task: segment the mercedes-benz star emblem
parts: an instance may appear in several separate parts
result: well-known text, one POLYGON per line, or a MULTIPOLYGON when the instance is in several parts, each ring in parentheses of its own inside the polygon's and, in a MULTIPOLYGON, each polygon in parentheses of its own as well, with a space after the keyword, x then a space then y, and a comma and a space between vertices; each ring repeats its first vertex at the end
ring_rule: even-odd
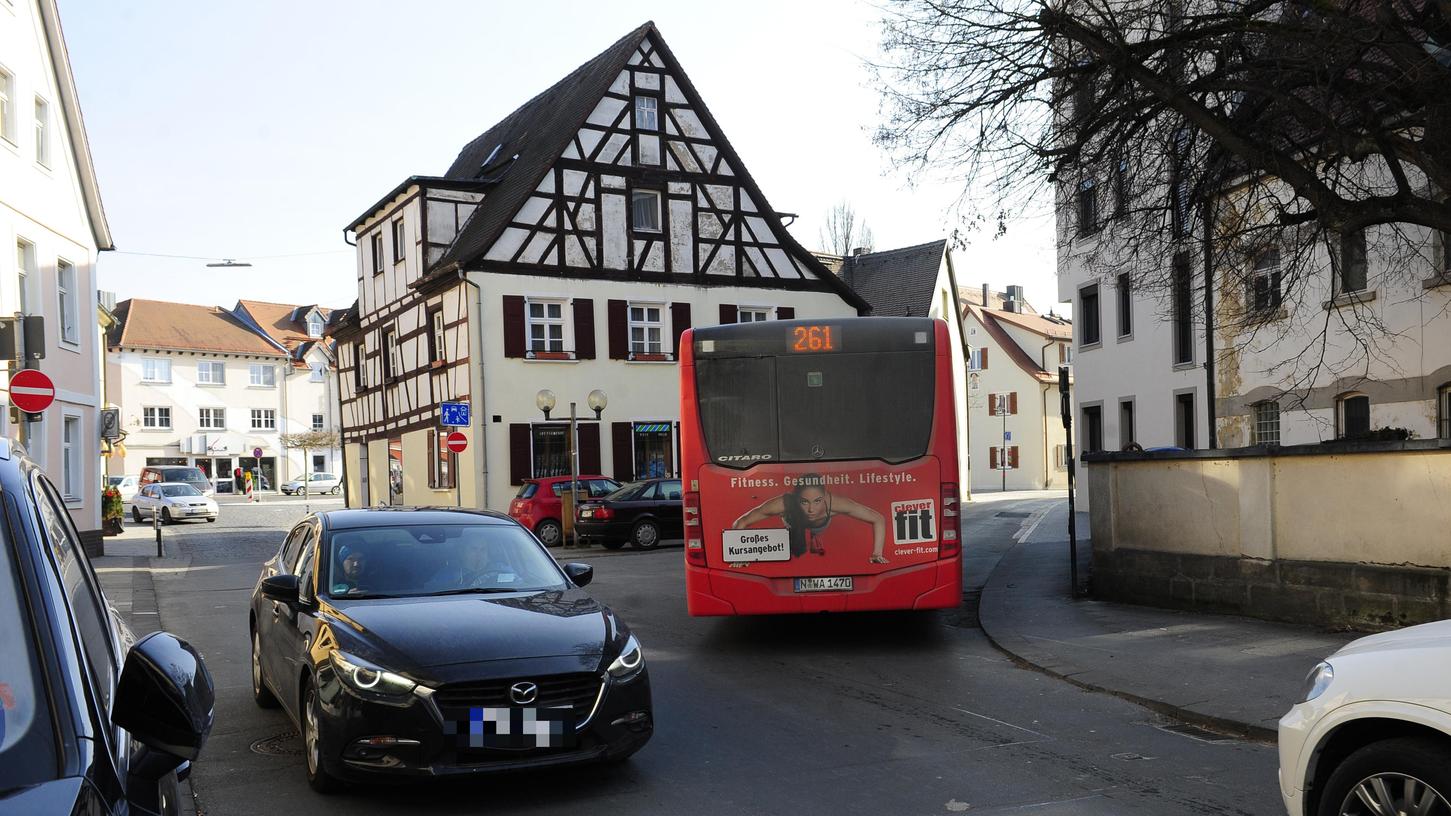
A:
POLYGON ((811 453, 814 458, 819 459, 824 456, 824 448, 818 444, 812 446, 811 453))
POLYGON ((513 684, 510 688, 510 697, 514 703, 522 705, 527 705, 535 702, 538 695, 538 685, 532 682, 524 681, 513 684))

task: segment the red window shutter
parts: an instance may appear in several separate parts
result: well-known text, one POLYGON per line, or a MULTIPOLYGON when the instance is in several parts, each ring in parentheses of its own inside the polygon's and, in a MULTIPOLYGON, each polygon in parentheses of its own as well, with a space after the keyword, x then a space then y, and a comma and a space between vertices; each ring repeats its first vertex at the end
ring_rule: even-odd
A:
POLYGON ((510 472, 511 484, 518 485, 532 476, 531 426, 527 423, 511 423, 509 427, 510 453, 510 472))
POLYGON ((1019 450, 1018 446, 1010 446, 1008 449, 1008 464, 1009 468, 1014 469, 1018 468, 1019 464, 1019 450))
POLYGON ((733 324, 738 322, 738 306, 734 304, 721 304, 719 307, 719 323, 723 325, 728 324, 733 324))
POLYGON ((998 467, 998 447, 989 447, 990 460, 990 464, 989 466, 991 470, 996 470, 998 467))
POLYGON ((610 299, 607 304, 609 355, 611 359, 628 359, 629 353, 628 320, 628 301, 610 299))
POLYGON ((689 303, 671 303, 672 343, 670 353, 679 354, 680 338, 683 332, 691 327, 691 307, 689 303))
POLYGON ((582 475, 592 475, 601 473, 601 450, 600 429, 598 423, 582 423, 578 425, 579 467, 582 475))
POLYGON ((613 477, 621 483, 634 481, 633 463, 632 424, 628 422, 612 422, 613 477))
POLYGON ((1017 392, 1010 392, 1008 402, 1009 402, 1008 409, 1009 415, 1016 415, 1018 411, 1017 402, 1017 392))
POLYGON ((989 416, 997 416, 997 394, 989 393, 987 397, 989 412, 989 416))
POLYGON ((795 311, 794 307, 787 307, 783 306, 776 309, 777 319, 782 320, 791 320, 795 318, 795 311))
POLYGON ((985 346, 981 349, 980 360, 980 370, 988 370, 988 355, 989 349, 985 346))
POLYGON ((503 300, 503 314, 504 352, 506 357, 521 358, 525 356, 527 349, 527 330, 525 320, 525 299, 521 296, 504 295, 503 300))
POLYGON ((594 314, 593 309, 593 300, 577 298, 572 301, 575 352, 577 359, 594 359, 596 355, 594 314))

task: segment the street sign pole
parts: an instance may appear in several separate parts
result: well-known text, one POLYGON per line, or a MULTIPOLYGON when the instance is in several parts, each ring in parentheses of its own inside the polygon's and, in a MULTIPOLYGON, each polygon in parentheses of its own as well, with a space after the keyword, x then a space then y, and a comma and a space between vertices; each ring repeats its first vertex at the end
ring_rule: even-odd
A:
POLYGON ((1002 478, 1002 490, 1006 492, 1006 480, 1009 450, 1007 444, 1006 418, 1009 401, 1007 395, 998 395, 998 412, 1002 420, 1002 434, 1001 451, 999 464, 1002 478))
POLYGON ((571 471, 571 505, 568 516, 572 546, 577 549, 579 546, 576 522, 578 510, 578 451, 576 402, 570 402, 569 453, 571 471))
POLYGON ((1071 597, 1077 597, 1078 589, 1075 496, 1075 485, 1076 465, 1074 453, 1072 425, 1072 410, 1068 366, 1059 366, 1060 407, 1065 433, 1065 453, 1068 477, 1068 525, 1070 554, 1071 597))

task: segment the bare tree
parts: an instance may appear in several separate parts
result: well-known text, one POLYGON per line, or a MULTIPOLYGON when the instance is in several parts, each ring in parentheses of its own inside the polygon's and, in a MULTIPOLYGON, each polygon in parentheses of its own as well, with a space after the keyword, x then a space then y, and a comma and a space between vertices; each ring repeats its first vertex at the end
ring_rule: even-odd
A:
MULTIPOLYGON (((280 443, 286 449, 302 449, 305 467, 310 457, 310 450, 330 450, 340 446, 341 438, 339 432, 335 429, 330 430, 312 430, 294 433, 286 433, 279 436, 280 443)), ((306 473, 303 478, 303 492, 305 497, 309 492, 306 473)))
POLYGON ((1059 201, 1060 249, 1105 277, 1172 299, 1183 287, 1177 258, 1213 272, 1213 290, 1229 293, 1208 312, 1223 340, 1245 350, 1304 336, 1305 347, 1274 354, 1295 369, 1280 372, 1287 389, 1315 381, 1326 365, 1339 377, 1348 367, 1372 365, 1388 332, 1368 309, 1304 309, 1343 285, 1340 267, 1372 254, 1417 297, 1451 234, 1451 0, 888 0, 882 29, 885 60, 875 67, 888 114, 876 137, 903 164, 915 170, 947 168, 965 184, 960 205, 968 217, 1006 222, 1046 200, 1059 201), (1297 327, 1264 318, 1283 307, 1299 313, 1297 327), (1304 334, 1308 321, 1320 321, 1319 330, 1304 334))
POLYGON ((850 203, 844 200, 831 207, 826 216, 826 222, 819 235, 819 240, 823 251, 843 257, 851 255, 856 248, 864 248, 870 251, 873 245, 872 232, 865 219, 859 217, 850 203))

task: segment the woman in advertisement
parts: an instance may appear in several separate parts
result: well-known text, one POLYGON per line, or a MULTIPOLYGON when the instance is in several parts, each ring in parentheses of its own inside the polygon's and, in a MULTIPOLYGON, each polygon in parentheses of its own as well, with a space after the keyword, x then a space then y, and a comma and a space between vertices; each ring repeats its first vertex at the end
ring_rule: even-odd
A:
MULTIPOLYGON (((840 515, 872 525, 873 543, 869 563, 888 564, 884 554, 886 525, 884 517, 876 511, 847 497, 830 493, 826 488, 821 475, 812 473, 797 479, 791 492, 769 499, 736 520, 731 529, 743 529, 773 517, 780 517, 789 528, 792 558, 805 554, 825 555, 829 541, 826 537, 828 527, 835 516, 840 515)), ((743 567, 746 563, 732 563, 731 567, 743 567)))

